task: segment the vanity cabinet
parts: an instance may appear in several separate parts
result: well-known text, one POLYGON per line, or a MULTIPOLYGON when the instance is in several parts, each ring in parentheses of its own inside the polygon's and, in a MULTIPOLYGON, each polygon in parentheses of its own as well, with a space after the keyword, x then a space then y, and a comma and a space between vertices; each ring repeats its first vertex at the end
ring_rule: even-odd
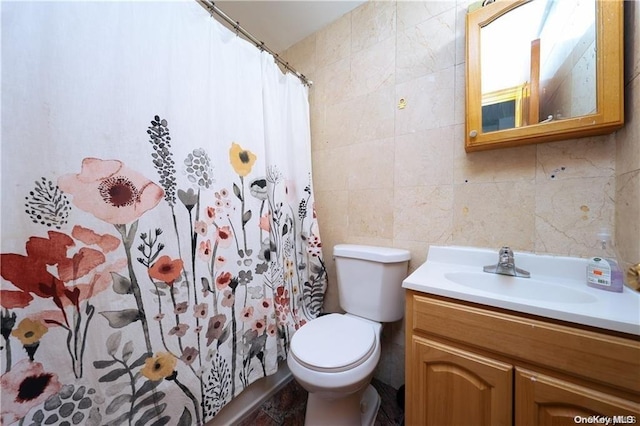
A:
POLYGON ((407 424, 442 425, 507 425, 511 423, 511 410, 513 373, 511 364, 498 361, 461 348, 443 344, 416 336, 413 340, 412 352, 414 358, 412 363, 413 373, 409 381, 414 380, 408 393, 409 399, 418 405, 413 412, 416 416, 408 418, 407 424))
POLYGON ((608 333, 598 329, 578 327, 566 323, 407 290, 406 295, 406 393, 405 421, 407 425, 545 425, 574 424, 575 416, 631 416, 637 422, 640 418, 640 339, 636 336, 608 333))
POLYGON ((575 416, 588 417, 596 414, 610 416, 635 417, 637 422, 639 408, 637 403, 614 395, 607 392, 601 392, 564 380, 551 376, 524 369, 516 368, 515 379, 515 400, 517 404, 515 412, 515 425, 532 425, 549 426, 568 422, 575 423, 573 420, 575 416))

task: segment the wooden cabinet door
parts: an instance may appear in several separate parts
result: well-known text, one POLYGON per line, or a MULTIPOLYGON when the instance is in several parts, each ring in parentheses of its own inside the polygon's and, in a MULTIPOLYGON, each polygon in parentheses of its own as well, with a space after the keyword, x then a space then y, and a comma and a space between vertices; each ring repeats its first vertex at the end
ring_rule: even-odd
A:
POLYGON ((640 404, 635 402, 597 391, 556 378, 516 367, 515 390, 515 426, 524 426, 532 425, 547 426, 575 425, 577 416, 585 418, 592 416, 606 416, 612 422, 624 423, 627 416, 637 420, 640 413, 640 404))
POLYGON ((510 425, 512 421, 512 383, 513 367, 509 364, 501 362, 461 349, 419 337, 413 335, 412 340, 410 361, 407 365, 406 425, 411 426, 485 425, 489 426, 510 425))

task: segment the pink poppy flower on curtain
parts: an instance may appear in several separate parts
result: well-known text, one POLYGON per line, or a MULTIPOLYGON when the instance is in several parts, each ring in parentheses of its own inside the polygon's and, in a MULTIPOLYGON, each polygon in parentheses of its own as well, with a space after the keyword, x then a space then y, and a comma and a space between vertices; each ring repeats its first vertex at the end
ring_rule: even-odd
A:
POLYGON ((230 246, 232 242, 232 232, 230 226, 222 226, 217 229, 216 241, 220 247, 226 248, 230 246))
POLYGON ((202 319, 206 318, 208 315, 208 305, 205 303, 201 303, 193 307, 194 313, 194 317, 202 319))
POLYGON ((271 215, 270 213, 266 213, 266 214, 260 217, 259 224, 259 228, 265 231, 265 232, 269 232, 270 230, 270 219, 271 215))
POLYGON ((198 251, 198 255, 200 259, 206 262, 207 262, 211 259, 212 253, 211 241, 208 239, 205 241, 201 241, 199 245, 198 251))
POLYGON ((213 223, 216 218, 216 211, 215 207, 207 206, 205 210, 205 221, 209 224, 213 224, 213 223))
POLYGON ((266 323, 264 319, 260 318, 255 320, 252 324, 251 328, 255 331, 260 335, 261 334, 265 331, 266 323))
POLYGON ((248 322, 252 320, 253 319, 254 309, 252 306, 247 306, 242 309, 240 319, 244 322, 248 322))
POLYGON ((235 301, 235 296, 231 290, 225 290, 221 301, 221 305, 225 307, 232 307, 235 301))
POLYGON ((178 315, 186 312, 188 308, 188 302, 184 301, 186 302, 181 302, 176 304, 174 310, 174 314, 178 315))
POLYGON ((278 332, 277 326, 274 324, 269 324, 267 328, 267 334, 272 337, 275 337, 277 334, 277 330, 278 332))
POLYGON ((231 281, 232 277, 231 273, 227 272, 221 272, 216 278, 216 286, 218 290, 223 290, 228 287, 231 281))
POLYGON ((226 259, 224 256, 218 255, 215 259, 215 264, 216 268, 220 268, 221 267, 226 263, 226 259))
POLYGON ((168 334, 170 335, 174 335, 178 337, 184 337, 187 331, 190 327, 188 324, 180 323, 175 326, 169 329, 168 334))
POLYGON ((197 233, 202 236, 206 236, 208 228, 208 226, 206 222, 202 221, 196 221, 194 229, 196 233, 197 233))
POLYGON ((185 347, 180 358, 185 364, 190 365, 194 362, 197 357, 199 353, 199 352, 195 347, 191 347, 187 346, 188 347, 185 347))
POLYGON ((131 223, 158 204, 164 195, 163 189, 139 173, 127 167, 121 162, 117 160, 103 160, 95 158, 85 158, 82 163, 81 173, 77 174, 69 174, 61 176, 58 180, 58 185, 61 190, 73 196, 73 203, 79 208, 106 222, 114 225, 131 223))
POLYGON ((207 346, 210 346, 214 339, 218 339, 221 337, 224 331, 224 326, 226 322, 226 316, 223 314, 219 314, 210 318, 208 324, 208 328, 206 333, 207 341, 207 346))
POLYGON ((42 364, 24 359, 13 365, 10 371, 2 375, 0 379, 0 387, 2 396, 1 419, 1 423, 6 425, 11 424, 25 417, 32 408, 41 404, 51 396, 57 393, 62 386, 58 379, 57 375, 53 373, 45 372, 42 364))
POLYGON ((272 313, 273 311, 273 300, 269 298, 263 298, 257 306, 258 309, 260 313, 267 315, 272 313))

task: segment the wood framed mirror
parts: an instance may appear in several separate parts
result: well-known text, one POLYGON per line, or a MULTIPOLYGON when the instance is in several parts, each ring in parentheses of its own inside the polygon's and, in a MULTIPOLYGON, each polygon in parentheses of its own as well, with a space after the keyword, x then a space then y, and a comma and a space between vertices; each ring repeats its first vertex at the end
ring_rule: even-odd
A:
POLYGON ((499 0, 467 14, 466 87, 466 129, 465 148, 467 152, 508 147, 611 133, 624 125, 623 42, 623 0, 499 0))

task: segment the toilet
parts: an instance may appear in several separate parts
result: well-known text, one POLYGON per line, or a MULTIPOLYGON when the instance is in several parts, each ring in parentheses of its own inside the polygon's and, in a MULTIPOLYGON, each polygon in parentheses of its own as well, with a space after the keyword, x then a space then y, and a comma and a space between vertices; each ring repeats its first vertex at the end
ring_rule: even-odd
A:
POLYGON ((333 253, 336 266, 340 305, 345 314, 334 313, 318 317, 300 328, 291 339, 287 363, 294 378, 308 393, 305 422, 307 426, 373 425, 380 403, 380 397, 370 382, 380 357, 380 340, 382 323, 398 321, 404 316, 404 294, 401 281, 407 276, 410 251, 400 249, 359 245, 341 244, 335 246, 333 253))

